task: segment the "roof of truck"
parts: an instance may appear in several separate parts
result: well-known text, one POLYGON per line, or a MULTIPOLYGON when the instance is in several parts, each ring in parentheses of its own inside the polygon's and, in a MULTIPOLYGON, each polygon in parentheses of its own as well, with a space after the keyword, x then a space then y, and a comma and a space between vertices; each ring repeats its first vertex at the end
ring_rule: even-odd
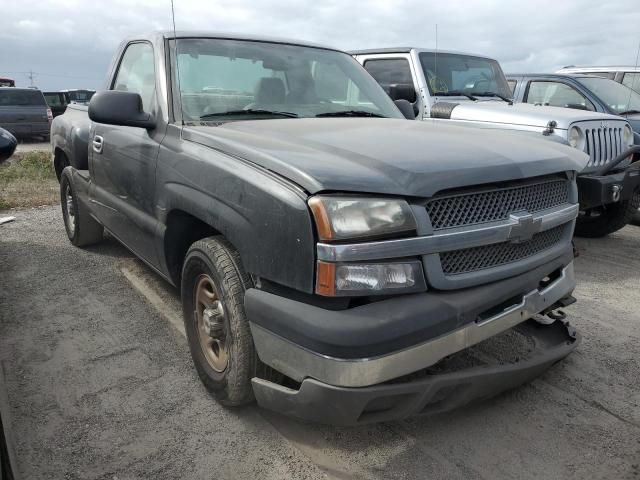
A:
POLYGON ((505 73, 505 77, 509 78, 514 77, 519 77, 542 78, 540 77, 549 78, 596 78, 607 79, 605 78, 594 75, 590 75, 586 73, 505 73))
POLYGON ((428 53, 449 54, 465 55, 484 58, 491 58, 484 55, 480 55, 473 53, 457 51, 441 50, 437 50, 428 48, 412 47, 384 47, 386 48, 352 50, 348 52, 353 55, 368 54, 400 53, 409 53, 414 50, 420 53, 424 52, 428 53))
POLYGON ((180 38, 211 38, 239 40, 255 41, 273 43, 277 43, 340 51, 340 49, 328 46, 300 40, 249 34, 245 33, 210 31, 186 31, 160 30, 141 35, 130 37, 127 41, 143 39, 150 39, 160 37, 167 39, 180 38))
POLYGON ((565 66, 558 70, 561 74, 563 71, 576 70, 584 70, 602 72, 608 72, 619 71, 632 72, 640 70, 640 66, 582 66, 568 65, 570 66, 565 66))

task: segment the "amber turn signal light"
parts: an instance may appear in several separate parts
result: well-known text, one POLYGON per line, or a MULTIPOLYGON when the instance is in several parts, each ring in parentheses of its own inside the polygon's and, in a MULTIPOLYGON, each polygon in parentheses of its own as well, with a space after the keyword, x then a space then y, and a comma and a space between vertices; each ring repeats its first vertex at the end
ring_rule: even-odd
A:
POLYGON ((336 264, 319 261, 317 263, 316 294, 326 296, 335 296, 336 292, 336 286, 335 282, 336 274, 336 264))

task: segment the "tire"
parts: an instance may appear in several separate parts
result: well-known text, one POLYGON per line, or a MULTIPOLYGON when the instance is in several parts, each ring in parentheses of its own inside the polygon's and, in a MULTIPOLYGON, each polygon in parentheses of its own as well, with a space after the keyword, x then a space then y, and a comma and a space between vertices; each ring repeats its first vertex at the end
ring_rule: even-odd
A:
POLYGON ((252 286, 251 279, 243 270, 239 255, 223 237, 216 236, 196 241, 188 250, 182 269, 181 291, 185 328, 191 353, 198 375, 207 389, 225 406, 239 406, 252 402, 254 398, 251 382, 259 363, 244 309, 244 296, 246 289, 252 286), (204 314, 212 308, 218 314, 213 317, 204 314), (208 329, 205 317, 215 319, 208 329))
POLYGON ((588 238, 597 238, 605 236, 621 229, 632 221, 635 215, 637 215, 640 204, 640 192, 636 191, 630 199, 616 203, 607 205, 598 212, 594 210, 584 214, 580 214, 576 222, 575 235, 588 238))
POLYGON ((81 208, 77 196, 70 171, 67 167, 61 174, 60 186, 61 204, 64 224, 68 237, 72 244, 78 247, 86 246, 97 243, 103 239, 104 227, 94 219, 85 209, 81 208))

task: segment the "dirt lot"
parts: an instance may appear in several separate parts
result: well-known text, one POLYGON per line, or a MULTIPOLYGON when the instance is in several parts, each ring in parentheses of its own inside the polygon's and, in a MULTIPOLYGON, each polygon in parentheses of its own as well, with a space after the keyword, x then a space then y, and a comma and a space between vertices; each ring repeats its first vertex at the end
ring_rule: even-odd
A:
POLYGON ((304 424, 250 407, 239 410, 225 410, 209 397, 194 372, 185 339, 180 332, 180 315, 176 295, 110 237, 102 244, 86 250, 75 249, 67 242, 57 206, 11 212, 18 220, 0 227, 0 361, 5 371, 20 471, 28 479, 238 478, 275 479, 355 478, 552 479, 640 479, 640 254, 640 228, 631 226, 607 239, 579 241, 577 305, 571 307, 571 321, 585 337, 577 351, 538 380, 494 400, 441 416, 349 429, 304 424))

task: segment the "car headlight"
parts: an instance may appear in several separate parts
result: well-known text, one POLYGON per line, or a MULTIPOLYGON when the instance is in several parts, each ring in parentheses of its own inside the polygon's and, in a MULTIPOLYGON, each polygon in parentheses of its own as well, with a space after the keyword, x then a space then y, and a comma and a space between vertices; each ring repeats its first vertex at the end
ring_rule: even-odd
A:
POLYGON ((422 265, 419 260, 375 263, 334 263, 319 261, 317 265, 316 293, 325 296, 346 296, 412 293, 426 290, 426 285, 422 265))
POLYGON ((571 147, 577 148, 578 146, 579 140, 580 142, 581 133, 579 128, 574 126, 570 128, 568 135, 568 142, 571 147))
POLYGON ((632 145, 634 140, 633 136, 633 132, 630 126, 629 125, 625 125, 623 129, 623 140, 626 145, 632 145))
POLYGON ((309 199, 309 206, 312 211, 320 240, 327 241, 389 236, 398 233, 415 231, 416 227, 415 221, 409 205, 406 201, 399 199, 351 197, 347 196, 316 196, 309 199))

